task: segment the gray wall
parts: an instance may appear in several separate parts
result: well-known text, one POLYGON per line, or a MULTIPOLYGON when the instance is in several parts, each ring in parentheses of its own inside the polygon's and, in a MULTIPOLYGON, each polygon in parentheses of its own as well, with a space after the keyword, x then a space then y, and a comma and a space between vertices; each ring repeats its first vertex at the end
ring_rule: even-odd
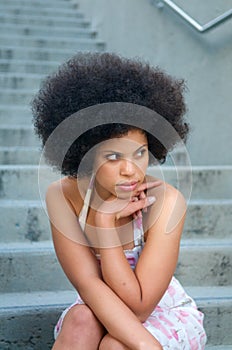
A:
MULTIPOLYGON (((187 116, 193 129, 187 145, 192 165, 232 165, 232 118, 231 114, 232 76, 232 19, 209 32, 204 34, 198 33, 187 25, 176 15, 166 7, 159 9, 147 0, 89 0, 78 0, 80 8, 87 17, 92 20, 93 28, 98 30, 99 38, 105 40, 107 47, 107 51, 116 52, 128 57, 140 57, 154 65, 158 65, 172 75, 185 78, 188 88, 186 99, 189 110, 187 116)), ((181 0, 175 0, 180 5, 202 24, 232 7, 232 0, 192 0, 188 2, 181 0)))

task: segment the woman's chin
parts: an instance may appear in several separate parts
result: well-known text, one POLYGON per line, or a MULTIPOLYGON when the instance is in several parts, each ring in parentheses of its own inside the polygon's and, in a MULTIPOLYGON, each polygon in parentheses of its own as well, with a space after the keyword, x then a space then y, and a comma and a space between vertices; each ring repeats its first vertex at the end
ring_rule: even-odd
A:
POLYGON ((119 191, 116 193, 117 198, 122 200, 126 200, 130 201, 133 195, 133 191, 129 192, 125 192, 119 191))

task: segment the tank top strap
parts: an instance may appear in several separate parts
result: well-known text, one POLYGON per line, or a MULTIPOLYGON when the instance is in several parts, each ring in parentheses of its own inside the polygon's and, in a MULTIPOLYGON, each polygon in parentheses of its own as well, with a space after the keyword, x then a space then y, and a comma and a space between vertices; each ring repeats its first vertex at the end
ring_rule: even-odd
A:
POLYGON ((133 221, 133 226, 134 242, 134 246, 143 246, 144 244, 144 234, 142 218, 138 218, 133 221))
POLYGON ((84 204, 79 214, 79 223, 81 227, 82 230, 84 231, 86 223, 88 212, 90 204, 90 203, 93 187, 95 175, 94 177, 94 173, 91 177, 87 190, 84 200, 84 204))

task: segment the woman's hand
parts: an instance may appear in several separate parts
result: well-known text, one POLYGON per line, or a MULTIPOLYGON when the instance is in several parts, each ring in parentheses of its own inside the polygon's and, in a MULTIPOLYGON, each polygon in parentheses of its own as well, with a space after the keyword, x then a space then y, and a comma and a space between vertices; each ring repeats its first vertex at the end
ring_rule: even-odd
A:
POLYGON ((105 201, 100 206, 97 211, 96 218, 95 216, 96 225, 103 228, 114 227, 117 220, 128 217, 132 215, 134 219, 135 218, 142 217, 142 211, 146 212, 147 208, 155 202, 156 198, 153 196, 147 196, 147 190, 160 186, 162 183, 162 181, 158 180, 157 181, 144 183, 140 185, 134 194, 130 198, 124 199, 117 198, 112 195, 105 201))

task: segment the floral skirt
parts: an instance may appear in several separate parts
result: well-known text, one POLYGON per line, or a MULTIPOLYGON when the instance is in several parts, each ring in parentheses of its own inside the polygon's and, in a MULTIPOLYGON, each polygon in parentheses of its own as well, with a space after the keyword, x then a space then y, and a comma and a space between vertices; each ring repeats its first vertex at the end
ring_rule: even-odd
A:
MULTIPOLYGON (((162 346, 164 350, 170 349, 173 350, 203 350, 205 347, 207 337, 203 325, 204 314, 198 310, 194 300, 188 295, 186 293, 177 279, 173 277, 166 292, 165 293, 159 303, 148 318, 143 324, 143 325, 159 342, 162 346)), ((63 311, 54 329, 54 337, 56 339, 61 329, 64 317, 73 306, 84 303, 79 294, 76 301, 73 304, 63 311)))

